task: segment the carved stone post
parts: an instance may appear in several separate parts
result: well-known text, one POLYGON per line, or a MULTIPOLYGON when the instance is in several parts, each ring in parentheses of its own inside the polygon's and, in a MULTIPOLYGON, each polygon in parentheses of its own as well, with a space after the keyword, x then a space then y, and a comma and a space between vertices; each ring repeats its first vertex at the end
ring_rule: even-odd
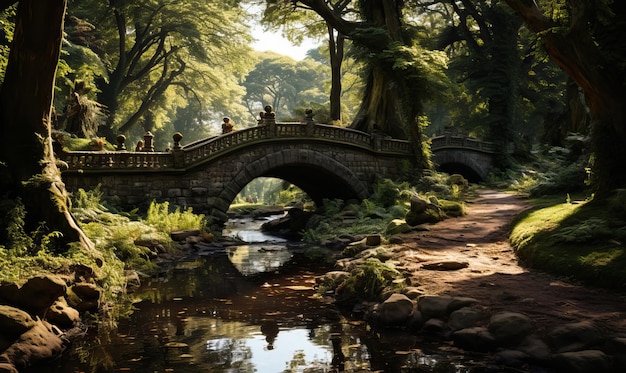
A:
POLYGON ((122 134, 121 134, 116 137, 117 144, 116 149, 118 151, 125 151, 126 149, 125 145, 126 137, 122 134))
POLYGON ((315 124, 315 122, 313 118, 313 110, 308 108, 305 112, 305 121, 306 129, 305 131, 307 136, 313 136, 314 132, 315 124))
POLYGON ((174 142, 174 145, 172 150, 174 165, 175 168, 179 168, 183 167, 184 163, 184 156, 180 142, 182 140, 183 136, 180 132, 176 132, 172 137, 174 142))
POLYGON ((275 121, 276 116, 275 112, 273 110, 272 106, 268 105, 264 107, 265 113, 263 116, 264 124, 269 127, 268 128, 268 133, 272 136, 276 136, 277 131, 276 124, 276 119, 275 121))
POLYGON ((153 143, 154 135, 149 131, 147 131, 144 135, 144 144, 143 151, 148 152, 154 152, 154 147, 153 143))

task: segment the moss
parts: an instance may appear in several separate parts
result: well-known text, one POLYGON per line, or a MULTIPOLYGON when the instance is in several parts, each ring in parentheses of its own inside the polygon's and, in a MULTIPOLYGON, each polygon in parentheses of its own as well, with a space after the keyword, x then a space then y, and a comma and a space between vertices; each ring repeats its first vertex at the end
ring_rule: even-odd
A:
POLYGON ((610 200, 585 202, 577 204, 549 202, 546 198, 534 201, 540 204, 535 208, 522 214, 514 221, 514 225, 510 238, 518 256, 527 264, 533 267, 588 284, 609 288, 626 289, 626 259, 624 242, 626 242, 626 220, 610 206, 615 206, 615 201, 610 200))
POLYGON ((394 287, 401 287, 394 280, 403 278, 402 274, 394 268, 386 264, 375 258, 368 259, 351 271, 350 275, 337 287, 337 302, 341 304, 353 304, 360 300, 381 301, 383 289, 394 287))

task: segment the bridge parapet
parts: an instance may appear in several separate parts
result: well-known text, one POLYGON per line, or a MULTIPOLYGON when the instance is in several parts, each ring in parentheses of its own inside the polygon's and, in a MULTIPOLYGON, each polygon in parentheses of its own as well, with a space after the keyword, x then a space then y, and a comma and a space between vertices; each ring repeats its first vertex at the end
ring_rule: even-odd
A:
POLYGON ((449 134, 443 134, 445 135, 436 136, 431 139, 431 147, 432 151, 447 148, 463 148, 488 153, 495 153, 495 145, 492 143, 483 141, 465 136, 461 136, 449 134))
MULTIPOLYGON (((200 140, 185 146, 178 146, 180 139, 180 134, 174 135, 175 146, 173 150, 166 152, 129 152, 124 150, 118 151, 73 151, 65 153, 62 157, 68 165, 68 171, 103 170, 116 170, 169 171, 183 170, 205 161, 219 156, 225 152, 231 151, 241 147, 264 142, 274 142, 278 139, 283 140, 306 141, 318 141, 343 145, 354 146, 381 154, 407 156, 411 154, 411 147, 408 141, 388 138, 342 127, 307 122, 305 123, 279 123, 268 125, 262 125, 200 140)), ((126 149, 122 145, 118 149, 126 149)))

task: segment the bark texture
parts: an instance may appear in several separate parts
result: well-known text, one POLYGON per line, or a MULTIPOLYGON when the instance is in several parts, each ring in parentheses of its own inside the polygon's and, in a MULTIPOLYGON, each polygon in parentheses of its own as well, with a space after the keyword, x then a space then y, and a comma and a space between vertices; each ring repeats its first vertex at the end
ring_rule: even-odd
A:
POLYGON ((592 177, 596 190, 596 196, 608 195, 614 189, 626 187, 626 174, 623 170, 623 166, 626 162, 626 107, 626 64, 626 40, 622 37, 626 31, 626 3, 622 1, 607 2, 604 15, 598 4, 584 0, 567 0, 568 22, 566 30, 552 19, 545 15, 535 2, 526 0, 506 0, 533 32, 541 35, 544 47, 548 54, 572 79, 582 90, 591 115, 591 133, 593 154, 592 177))
POLYGON ((27 233, 45 221, 50 231, 58 231, 63 234, 65 242, 79 242, 90 247, 94 246, 80 229, 70 213, 70 201, 57 167, 52 145, 50 121, 55 75, 60 53, 64 17, 66 6, 66 0, 19 0, 14 38, 7 67, 5 79, 0 94, 0 159, 5 165, 2 189, 8 191, 8 197, 20 197, 27 209, 26 225, 27 233))

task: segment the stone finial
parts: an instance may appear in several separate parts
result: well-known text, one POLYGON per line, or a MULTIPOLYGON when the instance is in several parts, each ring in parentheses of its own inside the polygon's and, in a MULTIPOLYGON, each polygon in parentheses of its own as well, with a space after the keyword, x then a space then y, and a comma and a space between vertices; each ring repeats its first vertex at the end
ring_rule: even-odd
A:
POLYGON ((275 120, 276 115, 271 105, 268 105, 264 107, 265 112, 263 116, 263 117, 266 121, 269 120, 275 120))
POLYGON ((116 150, 118 151, 122 151, 126 150, 125 144, 126 138, 126 136, 122 134, 119 134, 116 138, 117 143, 116 150))
POLYGON ((309 108, 305 110, 305 120, 308 122, 312 122, 314 121, 313 116, 313 110, 309 108))
POLYGON ((144 135, 144 144, 143 151, 148 152, 154 152, 154 144, 153 146, 154 135, 149 131, 147 131, 144 135))
POLYGON ((172 137, 174 142, 174 146, 173 149, 175 150, 179 150, 182 148, 180 142, 181 141, 183 137, 182 133, 178 132, 175 132, 172 137))

